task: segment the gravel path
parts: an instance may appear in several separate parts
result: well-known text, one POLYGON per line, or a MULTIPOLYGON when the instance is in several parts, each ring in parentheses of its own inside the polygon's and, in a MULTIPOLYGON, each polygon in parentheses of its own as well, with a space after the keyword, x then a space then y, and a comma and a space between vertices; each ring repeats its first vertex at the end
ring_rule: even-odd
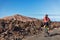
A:
POLYGON ((45 34, 41 33, 41 34, 28 37, 25 39, 22 40, 60 40, 60 28, 56 28, 58 29, 53 29, 53 32, 49 32, 51 36, 52 37, 46 37, 42 36, 45 34))

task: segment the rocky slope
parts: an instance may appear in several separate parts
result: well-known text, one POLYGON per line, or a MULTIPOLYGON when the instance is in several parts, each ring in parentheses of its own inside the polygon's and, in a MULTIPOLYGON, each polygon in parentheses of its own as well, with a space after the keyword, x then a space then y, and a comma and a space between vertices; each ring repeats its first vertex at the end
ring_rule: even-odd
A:
MULTIPOLYGON (((0 19, 0 39, 3 40, 8 40, 6 39, 11 40, 17 40, 15 39, 19 40, 17 39, 23 39, 25 36, 38 34, 41 33, 41 28, 43 25, 43 24, 42 20, 36 19, 37 18, 32 18, 24 16, 17 14, 16 15, 5 17, 0 19)), ((51 25, 52 28, 56 28, 60 27, 60 22, 52 22, 51 25)))
MULTIPOLYGON (((26 36, 26 35, 33 35, 39 32, 37 32, 41 30, 42 21, 38 19, 35 18, 30 18, 30 17, 22 16, 22 15, 18 15, 18 14, 12 16, 5 17, 0 19, 0 33, 1 35, 0 36, 1 36, 1 38, 7 39, 7 38, 9 39, 11 36, 12 38, 19 37, 19 38, 24 38, 24 36, 26 36), (7 36, 7 38, 5 38, 7 36), (15 37, 13 37, 14 35, 15 37), (10 35, 10 36, 9 36, 10 35), (12 36, 11 35, 12 35, 12 36), (9 36, 9 37, 8 36, 9 36)), ((10 40, 12 40, 10 39, 10 40)))

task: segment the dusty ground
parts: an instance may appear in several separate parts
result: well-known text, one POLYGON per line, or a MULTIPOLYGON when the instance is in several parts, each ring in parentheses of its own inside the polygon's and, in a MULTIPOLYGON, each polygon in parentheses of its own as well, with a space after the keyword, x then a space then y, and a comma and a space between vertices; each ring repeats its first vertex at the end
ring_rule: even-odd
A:
POLYGON ((52 32, 49 32, 51 36, 52 37, 46 37, 42 36, 45 34, 42 33, 37 35, 26 37, 28 38, 22 39, 25 40, 60 40, 60 28, 56 28, 58 29, 53 29, 52 32))

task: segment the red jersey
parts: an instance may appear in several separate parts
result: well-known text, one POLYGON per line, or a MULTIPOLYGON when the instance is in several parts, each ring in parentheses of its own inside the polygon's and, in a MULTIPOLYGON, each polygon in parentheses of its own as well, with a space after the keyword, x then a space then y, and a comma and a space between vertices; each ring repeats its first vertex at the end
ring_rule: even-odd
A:
POLYGON ((44 17, 43 22, 49 22, 51 20, 47 17, 44 17))

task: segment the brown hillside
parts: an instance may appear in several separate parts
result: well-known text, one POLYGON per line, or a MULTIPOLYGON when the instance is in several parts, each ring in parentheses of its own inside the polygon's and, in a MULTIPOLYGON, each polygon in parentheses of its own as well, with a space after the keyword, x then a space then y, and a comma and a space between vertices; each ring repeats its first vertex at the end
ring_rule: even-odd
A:
MULTIPOLYGON (((19 14, 13 15, 13 16, 8 16, 0 19, 0 33, 1 35, 0 35, 0 39, 4 38, 4 40, 6 39, 6 40, 12 40, 12 39, 16 39, 16 36, 17 38, 24 38, 25 36, 27 36, 27 35, 33 35, 41 32, 41 27, 43 26, 43 23, 42 20, 36 19, 36 18, 30 18, 30 17, 22 16, 22 15, 19 15, 19 14), (11 39, 12 36, 12 39, 11 39), (8 37, 6 38, 6 37, 8 37), (9 38, 7 39, 7 38, 9 38)), ((51 25, 52 28, 57 28, 60 27, 60 22, 52 22, 51 25)))

